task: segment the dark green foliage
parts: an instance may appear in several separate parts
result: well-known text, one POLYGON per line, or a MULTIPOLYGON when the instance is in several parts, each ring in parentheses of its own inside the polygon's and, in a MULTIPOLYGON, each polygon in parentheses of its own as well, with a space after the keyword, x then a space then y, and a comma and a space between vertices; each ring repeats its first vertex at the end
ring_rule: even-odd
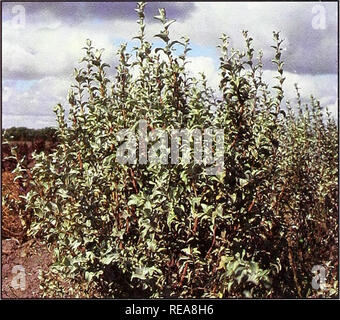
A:
POLYGON ((47 127, 42 129, 32 129, 24 127, 12 127, 8 129, 2 129, 2 134, 6 133, 7 134, 3 137, 6 139, 10 141, 32 141, 39 140, 52 141, 52 142, 56 141, 56 132, 57 132, 56 128, 51 127, 47 127))
POLYGON ((32 236, 39 236, 55 246, 56 263, 42 281, 47 295, 76 295, 73 291, 59 285, 64 282, 90 296, 95 295, 114 297, 288 297, 337 296, 338 168, 338 129, 330 114, 323 120, 323 112, 318 101, 312 98, 309 106, 293 105, 284 110, 281 105, 284 101, 282 86, 284 80, 281 56, 281 40, 278 33, 274 33, 274 60, 278 71, 277 84, 272 91, 262 79, 261 52, 256 58, 251 39, 245 31, 246 52, 229 48, 228 37, 222 36, 220 67, 220 93, 216 96, 208 86, 205 77, 198 79, 189 76, 185 68, 188 38, 175 43, 168 37, 171 20, 167 20, 163 9, 156 18, 162 22, 162 31, 156 36, 164 41, 164 47, 154 48, 145 39, 144 4, 138 4, 140 32, 133 56, 126 52, 126 45, 122 45, 118 54, 120 58, 115 80, 111 82, 105 72, 109 66, 101 61, 101 51, 95 51, 90 40, 86 44, 82 68, 75 70, 75 83, 69 95, 71 127, 67 125, 62 105, 56 107, 60 145, 53 154, 35 154, 36 165, 32 169, 31 190, 26 198, 28 210, 32 210, 34 218, 30 232, 32 236), (174 128, 201 129, 212 127, 224 129, 224 169, 222 175, 208 176, 203 167, 193 163, 123 165, 115 161, 118 143, 115 135, 120 129, 136 127, 139 119, 146 119, 150 129, 162 128, 168 131, 174 128), (313 265, 328 266, 328 288, 324 291, 314 291, 311 286, 313 265), (179 57, 174 54, 174 45, 184 47, 179 57), (131 69, 138 70, 133 78, 131 69))

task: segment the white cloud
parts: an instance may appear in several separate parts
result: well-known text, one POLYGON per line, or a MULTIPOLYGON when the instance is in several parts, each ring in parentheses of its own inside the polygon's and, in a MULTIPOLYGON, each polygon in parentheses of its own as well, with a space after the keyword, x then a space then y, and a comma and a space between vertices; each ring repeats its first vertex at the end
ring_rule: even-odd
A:
MULTIPOLYGON (((311 75, 306 75, 289 72, 284 72, 285 81, 283 87, 285 94, 286 99, 295 99, 296 97, 295 88, 294 84, 297 83, 300 90, 299 90, 302 97, 309 98, 312 94, 315 98, 330 97, 328 96, 337 97, 337 89, 336 85, 337 81, 337 75, 333 74, 311 75)), ((272 85, 276 85, 278 80, 273 77, 277 76, 277 72, 270 70, 264 70, 263 76, 265 81, 272 85)))
MULTIPOLYGON (((338 116, 338 105, 337 100, 338 92, 336 84, 337 82, 337 74, 307 75, 288 72, 284 72, 284 76, 286 79, 283 85, 284 95, 284 99, 290 101, 293 107, 296 103, 297 99, 295 87, 295 83, 297 83, 301 97, 302 103, 309 103, 311 95, 315 98, 320 101, 321 106, 325 109, 326 105, 337 120, 338 116)), ((277 85, 277 79, 273 78, 278 74, 274 71, 270 70, 265 70, 263 75, 264 80, 271 86, 277 85)))
MULTIPOLYGON (((322 105, 328 105, 337 115, 337 78, 334 57, 336 50, 336 34, 337 14, 333 4, 325 3, 327 30, 313 30, 311 23, 313 16, 312 11, 313 3, 271 3, 197 2, 191 14, 178 19, 170 29, 171 39, 178 39, 182 36, 189 36, 193 45, 199 48, 187 66, 188 70, 197 76, 199 72, 204 72, 211 86, 217 90, 219 81, 216 57, 208 56, 210 51, 220 42, 219 38, 223 32, 231 37, 233 47, 244 48, 244 41, 241 33, 241 29, 247 29, 254 40, 255 49, 263 48, 266 62, 265 68, 270 68, 273 52, 272 30, 281 30, 286 50, 283 55, 287 72, 284 87, 286 98, 295 100, 294 82, 298 82, 304 101, 312 94, 321 101, 322 105)), ((87 38, 92 38, 95 48, 105 48, 103 59, 113 67, 117 61, 116 52, 120 41, 130 41, 138 32, 138 25, 133 20, 120 18, 97 20, 92 18, 73 25, 64 21, 63 14, 55 15, 46 11, 44 16, 40 14, 32 20, 27 11, 26 25, 24 30, 12 28, 10 19, 2 22, 3 91, 3 125, 22 125, 31 121, 31 127, 54 121, 53 106, 58 102, 63 102, 66 98, 68 89, 71 83, 73 70, 84 53, 82 49, 87 38), (17 86, 18 81, 35 79, 34 85, 23 89, 17 86)), ((161 27, 159 23, 148 23, 146 29, 148 41, 158 41, 152 36, 159 32, 161 27)), ((276 75, 274 71, 266 70, 265 77, 270 80, 276 75)))
POLYGON ((337 27, 338 17, 335 3, 326 3, 322 4, 325 8, 327 26, 326 30, 315 30, 312 25, 313 15, 312 9, 315 3, 262 2, 246 3, 224 2, 199 2, 189 19, 177 22, 174 26, 174 36, 188 35, 195 44, 214 47, 220 43, 219 37, 224 33, 230 36, 232 46, 239 48, 244 48, 244 40, 241 33, 243 29, 248 30, 250 35, 254 40, 253 44, 256 50, 262 48, 264 52, 264 56, 269 68, 274 49, 269 47, 274 43, 272 37, 272 31, 281 31, 281 35, 286 41, 282 44, 286 49, 284 56, 287 70, 292 71, 297 70, 301 73, 336 73, 337 68, 336 64, 337 58, 336 50, 337 46, 337 27))
POLYGON ((326 105, 327 108, 337 122, 338 118, 338 102, 337 100, 332 104, 326 105))
POLYGON ((96 48, 106 48, 102 58, 110 62, 114 60, 114 53, 117 49, 113 44, 111 36, 109 32, 100 32, 97 28, 90 25, 73 28, 66 25, 62 25, 56 28, 43 28, 28 24, 24 30, 19 30, 11 27, 10 20, 3 24, 3 63, 3 77, 6 79, 37 79, 49 76, 69 75, 77 64, 79 60, 84 54, 82 48, 85 44, 87 38, 93 39, 96 48))
POLYGON ((51 125, 51 123, 55 123, 55 115, 53 112, 53 107, 58 103, 66 103, 67 92, 71 83, 68 79, 63 79, 52 77, 47 77, 34 82, 29 88, 23 89, 16 89, 15 94, 11 94, 8 100, 3 102, 3 127, 14 126, 43 127, 51 125))
POLYGON ((214 60, 210 57, 200 56, 196 57, 192 57, 188 58, 187 70, 191 73, 196 77, 198 78, 199 77, 199 73, 204 73, 210 86, 214 89, 216 90, 218 89, 219 81, 219 77, 218 72, 215 66, 214 60))
POLYGON ((56 122, 55 117, 51 116, 39 115, 38 117, 34 115, 29 115, 25 114, 19 115, 12 115, 4 114, 2 118, 3 128, 9 128, 13 126, 18 127, 24 127, 37 129, 47 127, 51 127, 56 126, 56 122))

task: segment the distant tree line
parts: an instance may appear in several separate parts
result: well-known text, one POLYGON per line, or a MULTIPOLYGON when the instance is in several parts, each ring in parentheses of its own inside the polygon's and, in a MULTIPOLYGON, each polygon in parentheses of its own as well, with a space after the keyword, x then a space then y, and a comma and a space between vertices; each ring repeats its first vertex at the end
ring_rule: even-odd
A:
POLYGON ((4 137, 11 141, 35 141, 40 140, 56 142, 57 138, 56 133, 56 129, 52 127, 47 127, 40 129, 34 129, 23 127, 12 127, 8 129, 2 129, 2 133, 3 137, 4 137))

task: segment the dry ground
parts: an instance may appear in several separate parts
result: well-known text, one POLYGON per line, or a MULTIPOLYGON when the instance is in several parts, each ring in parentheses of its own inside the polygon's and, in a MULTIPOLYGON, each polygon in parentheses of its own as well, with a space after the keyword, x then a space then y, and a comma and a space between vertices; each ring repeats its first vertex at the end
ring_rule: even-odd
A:
POLYGON ((28 241, 20 245, 16 239, 6 239, 2 241, 2 290, 1 294, 3 299, 10 298, 42 298, 42 293, 39 287, 40 283, 38 276, 40 270, 47 270, 49 265, 52 263, 52 255, 44 245, 37 241, 28 241), (16 290, 16 283, 20 283, 19 277, 16 279, 18 267, 14 266, 23 266, 25 273, 25 285, 23 289, 17 288, 16 290))

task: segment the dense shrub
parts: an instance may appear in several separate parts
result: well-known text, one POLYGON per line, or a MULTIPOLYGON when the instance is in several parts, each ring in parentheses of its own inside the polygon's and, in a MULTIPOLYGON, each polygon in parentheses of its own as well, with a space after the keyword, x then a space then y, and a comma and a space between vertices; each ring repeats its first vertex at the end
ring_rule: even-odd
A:
MULTIPOLYGON (((30 229, 30 236, 39 236, 55 246, 56 263, 42 279, 47 295, 73 296, 82 291, 83 296, 131 297, 288 297, 336 296, 337 292, 338 169, 338 129, 330 114, 324 114, 318 101, 312 97, 309 105, 302 105, 298 94, 297 102, 284 108, 282 48, 279 33, 274 33, 274 63, 277 67, 277 85, 271 89, 262 79, 262 52, 256 58, 251 37, 244 31, 245 51, 230 49, 227 36, 222 35, 220 66, 220 93, 211 91, 203 74, 201 78, 191 77, 186 68, 189 40, 185 38, 175 41, 169 39, 169 28, 173 21, 167 19, 163 8, 155 18, 161 22, 163 28, 156 37, 164 41, 164 46, 155 48, 145 39, 144 4, 138 4, 140 33, 136 38, 139 44, 132 55, 126 51, 126 44, 122 45, 118 53, 120 60, 114 81, 108 78, 106 70, 110 66, 101 60, 102 51, 93 49, 91 41, 87 41, 82 69, 75 69, 75 82, 69 95, 69 122, 65 117, 65 110, 60 104, 56 108, 59 145, 53 154, 35 153, 36 164, 31 170, 31 189, 26 198, 26 210, 32 211, 34 219, 30 229), (218 175, 208 175, 204 166, 193 162, 174 164, 149 163, 121 164, 116 160, 118 147, 117 133, 123 129, 133 128, 137 131, 139 119, 147 120, 149 133, 161 128, 170 134, 171 129, 195 129, 216 128, 224 130, 224 168, 218 175), (327 288, 323 291, 314 291, 311 286, 313 265, 323 265, 328 267, 327 288), (69 291, 60 286, 61 282, 69 284, 69 291)), ((27 172, 19 166, 16 171, 24 180, 27 172)), ((149 139, 148 148, 155 143, 149 139)))

